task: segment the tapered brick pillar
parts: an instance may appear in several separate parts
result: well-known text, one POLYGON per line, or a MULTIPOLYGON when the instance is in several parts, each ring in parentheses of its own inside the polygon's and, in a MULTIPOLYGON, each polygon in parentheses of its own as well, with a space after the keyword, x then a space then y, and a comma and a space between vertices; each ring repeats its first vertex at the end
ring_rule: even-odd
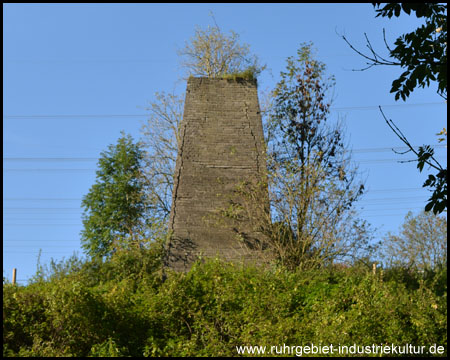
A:
MULTIPOLYGON (((248 255, 237 238, 237 230, 232 222, 226 220, 220 221, 219 210, 227 207, 231 198, 235 197, 234 189, 243 181, 258 181, 265 178, 266 170, 264 141, 261 117, 257 94, 256 81, 213 78, 199 78, 189 77, 187 87, 183 119, 181 125, 181 140, 179 146, 175 172, 172 205, 169 223, 171 237, 167 247, 167 264, 173 269, 185 271, 199 255, 206 257, 218 256, 226 260, 244 260, 248 255)), ((259 236, 250 225, 241 222, 239 231, 245 231, 253 236, 259 236)), ((266 196, 260 201, 268 201, 266 196)))

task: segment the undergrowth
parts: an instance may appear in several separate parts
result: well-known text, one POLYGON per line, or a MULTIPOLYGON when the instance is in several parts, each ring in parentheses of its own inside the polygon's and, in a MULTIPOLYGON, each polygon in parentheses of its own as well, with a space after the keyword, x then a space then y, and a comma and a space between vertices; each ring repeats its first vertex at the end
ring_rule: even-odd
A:
POLYGON ((361 345, 384 344, 443 345, 447 344, 447 285, 446 269, 425 276, 416 273, 397 270, 375 275, 361 268, 336 267, 304 272, 287 271, 281 268, 259 268, 212 260, 196 263, 188 273, 167 272, 167 278, 163 281, 160 257, 161 247, 118 252, 106 261, 91 260, 81 263, 72 260, 73 266, 54 266, 50 274, 38 276, 25 287, 3 283, 3 356, 237 356, 236 347, 246 345, 270 346, 320 344, 361 345))

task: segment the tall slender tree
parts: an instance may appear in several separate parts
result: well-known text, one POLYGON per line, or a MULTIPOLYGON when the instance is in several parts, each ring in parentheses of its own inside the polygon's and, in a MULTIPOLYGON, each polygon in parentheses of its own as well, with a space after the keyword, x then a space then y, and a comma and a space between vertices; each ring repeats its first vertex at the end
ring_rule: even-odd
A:
POLYGON ((91 257, 101 257, 111 255, 118 247, 141 246, 145 243, 151 229, 152 220, 150 216, 151 204, 148 198, 147 184, 142 170, 144 153, 139 144, 133 142, 133 138, 122 133, 122 137, 119 138, 117 144, 109 146, 107 151, 102 152, 98 164, 99 168, 96 172, 96 182, 82 200, 84 228, 81 232, 82 246, 91 257))
POLYGON ((351 256, 358 256, 363 248, 367 246, 370 238, 369 225, 355 216, 354 203, 362 195, 364 187, 358 180, 357 168, 351 164, 350 153, 345 145, 344 130, 340 124, 330 125, 331 91, 335 83, 333 77, 326 77, 326 66, 314 58, 312 44, 304 44, 299 49, 296 57, 288 57, 286 71, 281 73, 281 78, 273 93, 272 104, 266 120, 268 184, 246 185, 238 189, 240 196, 245 199, 223 212, 227 216, 238 220, 243 217, 248 221, 254 213, 263 214, 268 212, 252 209, 258 205, 257 200, 259 191, 269 191, 271 214, 268 218, 261 217, 253 219, 254 229, 266 233, 267 241, 258 243, 245 240, 245 234, 240 234, 243 241, 251 250, 258 246, 264 256, 273 259, 290 268, 310 268, 329 264, 336 260, 349 260, 351 256))

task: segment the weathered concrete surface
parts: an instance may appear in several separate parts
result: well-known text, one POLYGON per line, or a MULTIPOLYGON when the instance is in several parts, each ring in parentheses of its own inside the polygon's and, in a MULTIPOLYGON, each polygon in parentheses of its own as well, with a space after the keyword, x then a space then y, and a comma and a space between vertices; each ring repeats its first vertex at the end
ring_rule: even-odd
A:
MULTIPOLYGON (((181 141, 179 146, 175 172, 172 204, 169 225, 172 235, 168 245, 168 266, 176 270, 186 271, 199 254, 208 258, 216 256, 228 260, 241 260, 248 257, 247 251, 243 251, 242 244, 237 240, 235 224, 227 220, 223 222, 217 216, 219 210, 227 207, 237 185, 243 180, 261 180, 266 173, 263 132, 256 83, 251 81, 191 77, 188 81, 186 95, 183 120, 181 124, 181 141)), ((250 224, 239 223, 240 229, 253 234, 250 224)))

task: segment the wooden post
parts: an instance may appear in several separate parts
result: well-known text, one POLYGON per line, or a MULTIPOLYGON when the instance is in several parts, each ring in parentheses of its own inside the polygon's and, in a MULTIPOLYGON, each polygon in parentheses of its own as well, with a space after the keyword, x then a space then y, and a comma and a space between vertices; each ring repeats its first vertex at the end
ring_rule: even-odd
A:
POLYGON ((376 264, 374 261, 372 269, 373 275, 377 274, 376 273, 376 264))
POLYGON ((16 284, 16 280, 17 270, 16 268, 13 268, 12 283, 14 285, 16 284))

